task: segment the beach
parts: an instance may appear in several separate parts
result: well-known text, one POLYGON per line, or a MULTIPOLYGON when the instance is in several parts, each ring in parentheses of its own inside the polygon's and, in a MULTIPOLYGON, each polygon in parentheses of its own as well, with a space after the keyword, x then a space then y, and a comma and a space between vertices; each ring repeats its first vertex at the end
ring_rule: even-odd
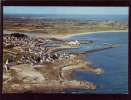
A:
MULTIPOLYGON (((75 36, 83 35, 88 34, 95 34, 108 32, 128 32, 128 30, 113 30, 111 31, 102 31, 90 32, 78 33, 67 35, 63 37, 65 38, 69 38, 75 36)), ((56 37, 57 37, 57 36, 56 35, 56 37)), ((61 37, 62 39, 62 36, 61 37)))
MULTIPOLYGON (((61 38, 59 39, 69 38, 75 36, 77 36, 87 34, 97 34, 95 33, 99 34, 97 33, 111 32, 128 32, 128 30, 114 30, 110 31, 97 31, 91 32, 77 33, 71 33, 67 35, 64 35, 60 34, 62 35, 53 34, 49 34, 49 35, 41 33, 37 33, 37 35, 34 31, 34 33, 31 33, 29 32, 30 33, 26 32, 28 33, 24 32, 20 32, 18 33, 22 33, 32 36, 40 37, 51 38, 61 38)), ((12 33, 16 33, 18 32, 5 30, 4 29, 3 33, 11 34, 12 33)))

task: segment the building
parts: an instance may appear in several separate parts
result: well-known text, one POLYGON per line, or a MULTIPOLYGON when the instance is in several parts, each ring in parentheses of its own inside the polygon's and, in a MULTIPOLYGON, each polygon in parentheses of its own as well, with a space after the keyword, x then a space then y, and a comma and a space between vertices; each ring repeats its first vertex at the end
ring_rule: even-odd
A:
POLYGON ((67 42, 68 45, 74 47, 79 47, 80 46, 80 42, 76 40, 77 41, 73 41, 67 42))

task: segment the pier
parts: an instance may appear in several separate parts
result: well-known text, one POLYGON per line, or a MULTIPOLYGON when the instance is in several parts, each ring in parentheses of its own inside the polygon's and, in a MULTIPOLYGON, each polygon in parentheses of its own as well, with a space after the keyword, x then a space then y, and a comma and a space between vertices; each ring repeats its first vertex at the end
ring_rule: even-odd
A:
MULTIPOLYGON (((112 45, 114 44, 107 46, 106 47, 98 48, 91 50, 86 51, 84 52, 80 52, 79 54, 83 54, 92 53, 104 50, 108 49, 113 48, 119 47, 119 45, 112 45)), ((71 54, 78 54, 78 53, 71 52, 71 54)))

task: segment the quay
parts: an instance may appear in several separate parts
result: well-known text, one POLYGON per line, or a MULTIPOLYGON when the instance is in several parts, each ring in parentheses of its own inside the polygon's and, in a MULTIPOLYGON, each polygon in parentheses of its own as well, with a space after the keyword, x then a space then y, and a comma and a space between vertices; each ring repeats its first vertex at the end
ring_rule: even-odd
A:
MULTIPOLYGON (((88 52, 88 54, 91 53, 92 53, 105 50, 107 49, 119 47, 119 45, 112 45, 114 44, 100 48, 98 48, 91 50, 86 51, 84 52, 80 52, 79 54, 87 54, 88 52)), ((78 53, 71 52, 70 54, 78 54, 78 53)))

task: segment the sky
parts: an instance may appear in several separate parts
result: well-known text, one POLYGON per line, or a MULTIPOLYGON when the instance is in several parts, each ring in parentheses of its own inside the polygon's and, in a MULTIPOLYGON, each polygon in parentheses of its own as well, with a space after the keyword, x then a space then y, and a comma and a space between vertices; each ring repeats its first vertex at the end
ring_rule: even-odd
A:
POLYGON ((67 6, 65 7, 59 6, 60 7, 56 6, 58 7, 54 6, 43 6, 45 7, 39 6, 25 6, 27 7, 23 6, 4 6, 3 11, 4 14, 56 14, 61 15, 59 14, 72 15, 70 14, 75 15, 81 15, 94 14, 98 15, 99 14, 108 15, 106 14, 111 15, 127 15, 128 13, 128 7, 73 7, 69 6, 69 7, 67 6))

